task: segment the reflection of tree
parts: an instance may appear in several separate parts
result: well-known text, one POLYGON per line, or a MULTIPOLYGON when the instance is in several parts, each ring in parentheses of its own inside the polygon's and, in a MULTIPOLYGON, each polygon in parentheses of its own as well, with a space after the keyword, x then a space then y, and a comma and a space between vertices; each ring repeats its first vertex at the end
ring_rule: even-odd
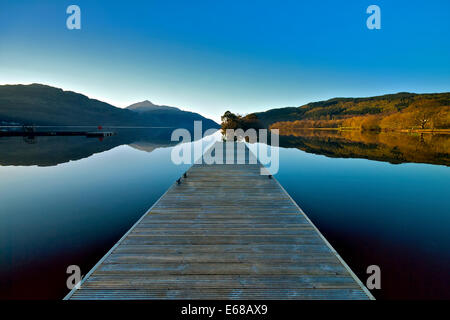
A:
POLYGON ((410 162, 440 164, 450 166, 450 134, 434 134, 428 133, 414 134, 410 134, 398 132, 388 132, 358 131, 354 130, 346 131, 306 130, 294 130, 280 130, 280 147, 297 148, 310 153, 325 155, 330 157, 351 158, 362 158, 397 163, 410 162))
POLYGON ((420 136, 420 141, 421 143, 425 143, 424 137, 424 133, 421 133, 420 136))

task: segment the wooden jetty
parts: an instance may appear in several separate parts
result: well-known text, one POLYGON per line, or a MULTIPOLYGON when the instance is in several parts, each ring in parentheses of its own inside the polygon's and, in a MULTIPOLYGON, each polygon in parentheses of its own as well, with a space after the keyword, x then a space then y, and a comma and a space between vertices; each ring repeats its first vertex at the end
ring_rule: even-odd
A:
POLYGON ((166 192, 92 269, 84 278, 79 289, 74 289, 64 298, 86 300, 109 299, 342 299, 374 299, 371 294, 283 188, 273 177, 260 174, 261 164, 249 164, 252 155, 245 146, 245 164, 194 164, 180 180, 174 183, 166 192))

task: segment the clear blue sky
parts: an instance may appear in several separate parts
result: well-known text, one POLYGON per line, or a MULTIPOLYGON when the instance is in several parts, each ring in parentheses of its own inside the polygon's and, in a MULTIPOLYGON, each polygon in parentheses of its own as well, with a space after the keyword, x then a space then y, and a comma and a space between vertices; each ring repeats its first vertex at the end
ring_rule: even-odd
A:
POLYGON ((0 0, 0 84, 38 82, 76 91, 121 107, 147 99, 155 103, 177 106, 204 114, 217 120, 227 110, 244 113, 286 106, 298 106, 308 102, 340 96, 366 96, 403 91, 418 92, 450 92, 450 0, 416 1, 412 0, 304 1, 224 1, 220 0, 196 1, 131 1, 46 1, 0 0), (69 31, 66 27, 66 7, 71 4, 80 5, 82 17, 82 29, 69 31), (366 26, 366 9, 371 3, 381 7, 381 30, 369 30, 366 26))

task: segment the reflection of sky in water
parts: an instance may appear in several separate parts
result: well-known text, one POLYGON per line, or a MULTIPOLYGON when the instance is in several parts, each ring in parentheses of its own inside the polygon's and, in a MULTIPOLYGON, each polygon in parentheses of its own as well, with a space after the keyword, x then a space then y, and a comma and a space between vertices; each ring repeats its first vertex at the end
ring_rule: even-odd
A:
MULTIPOLYGON (((94 260, 102 257, 98 254, 112 245, 157 199, 188 166, 174 166, 170 160, 170 148, 158 149, 150 153, 139 151, 126 146, 121 146, 107 152, 96 154, 89 158, 52 167, 0 167, 0 192, 2 199, 0 203, 1 235, 1 261, 2 282, 6 281, 4 272, 20 274, 20 268, 31 268, 35 262, 37 267, 48 259, 58 263, 59 257, 69 259, 66 264, 78 264, 87 267, 83 260, 83 253, 93 251, 94 260), (78 259, 69 260, 72 252, 78 259)), ((59 275, 46 274, 44 269, 42 276, 50 278, 40 280, 42 286, 47 281, 63 281, 65 266, 61 265, 62 271, 59 275)), ((60 289, 61 296, 65 291, 60 289)))
MULTIPOLYGON (((187 165, 175 166, 170 160, 171 148, 160 148, 148 153, 124 145, 88 158, 51 167, 0 167, 0 248, 1 296, 61 298, 65 293, 66 267, 71 264, 79 264, 85 274, 129 228, 188 167, 187 165)), ((381 265, 383 292, 377 296, 392 297, 423 295, 450 295, 446 285, 449 281, 450 254, 449 227, 450 171, 448 167, 419 164, 392 165, 388 163, 358 159, 337 159, 311 154, 295 149, 280 148, 280 168, 276 177, 358 275, 364 280, 366 267, 371 264, 381 265), (426 273, 427 281, 421 277, 426 273)))
POLYGON ((169 187, 189 166, 184 164, 177 166, 171 162, 171 148, 158 148, 149 153, 123 145, 78 161, 73 161, 50 167, 24 166, 0 166, 0 264, 1 284, 0 297, 5 297, 9 295, 36 297, 62 297, 65 292, 65 268, 71 264, 79 264, 86 273, 101 257, 169 187))
POLYGON ((409 164, 393 165, 385 162, 371 161, 359 159, 338 159, 306 153, 295 149, 286 149, 280 148, 280 172, 275 176, 319 228, 361 278, 365 278, 365 268, 371 264, 380 264, 384 278, 384 295, 389 296, 420 296, 429 294, 450 296, 447 286, 450 279, 448 272, 450 265, 450 167, 421 164, 409 164))

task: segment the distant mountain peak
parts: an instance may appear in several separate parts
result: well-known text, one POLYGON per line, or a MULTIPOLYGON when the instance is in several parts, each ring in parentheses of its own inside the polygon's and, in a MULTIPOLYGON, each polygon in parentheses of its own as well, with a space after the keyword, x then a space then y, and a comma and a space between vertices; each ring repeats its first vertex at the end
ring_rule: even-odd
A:
POLYGON ((152 103, 152 102, 148 100, 144 100, 144 101, 137 103, 134 105, 139 104, 145 106, 156 106, 156 105, 152 103))
POLYGON ((126 108, 127 109, 138 112, 149 112, 159 110, 174 110, 172 111, 180 110, 179 108, 161 105, 157 105, 148 100, 146 100, 141 102, 135 103, 131 105, 126 108))

